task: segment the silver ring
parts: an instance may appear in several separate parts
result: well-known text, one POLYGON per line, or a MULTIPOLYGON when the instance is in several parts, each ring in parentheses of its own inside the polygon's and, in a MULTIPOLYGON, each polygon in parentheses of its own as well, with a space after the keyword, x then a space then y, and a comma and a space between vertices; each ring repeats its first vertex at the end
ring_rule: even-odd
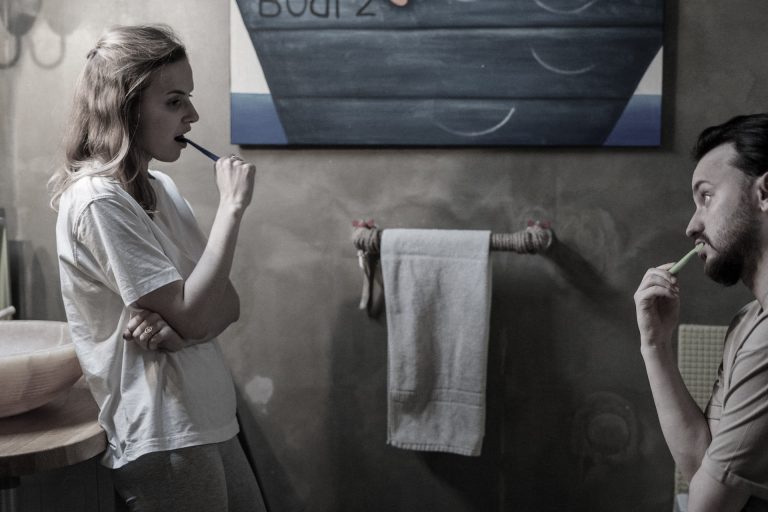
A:
POLYGON ((153 332, 153 327, 152 326, 148 326, 143 332, 143 334, 147 335, 153 332))

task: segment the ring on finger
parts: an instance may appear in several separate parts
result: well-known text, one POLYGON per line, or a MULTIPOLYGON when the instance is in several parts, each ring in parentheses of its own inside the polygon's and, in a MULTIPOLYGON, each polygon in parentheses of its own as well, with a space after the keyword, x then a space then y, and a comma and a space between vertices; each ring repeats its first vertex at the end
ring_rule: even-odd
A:
POLYGON ((143 332, 143 334, 148 335, 152 333, 153 332, 153 328, 152 326, 147 326, 143 332))

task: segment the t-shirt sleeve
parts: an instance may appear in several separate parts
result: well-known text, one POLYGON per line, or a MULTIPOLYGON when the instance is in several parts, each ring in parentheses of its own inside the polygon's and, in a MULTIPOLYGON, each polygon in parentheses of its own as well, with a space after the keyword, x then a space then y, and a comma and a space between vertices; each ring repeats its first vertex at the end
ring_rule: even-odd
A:
POLYGON ((733 366, 727 393, 723 396, 722 409, 718 429, 702 461, 702 468, 712 477, 728 486, 745 488, 750 494, 768 500, 768 451, 764 450, 768 435, 768 326, 762 321, 750 335, 738 352, 733 366))
POLYGON ((140 215, 120 198, 113 196, 103 196, 92 201, 81 211, 76 225, 75 260, 90 260, 100 271, 108 286, 120 295, 125 305, 131 305, 143 296, 165 285, 183 278, 163 250, 150 226, 151 221, 147 216, 140 215))

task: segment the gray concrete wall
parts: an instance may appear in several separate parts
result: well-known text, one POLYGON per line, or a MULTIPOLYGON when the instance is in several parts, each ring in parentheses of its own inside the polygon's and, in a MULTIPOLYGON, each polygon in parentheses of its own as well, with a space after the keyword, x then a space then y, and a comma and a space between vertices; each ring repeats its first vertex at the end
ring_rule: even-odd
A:
MULTIPOLYGON (((241 395, 244 429, 272 511, 351 511, 632 510, 654 512, 672 507, 673 466, 659 429, 638 348, 632 295, 646 267, 673 260, 691 248, 683 233, 691 211, 689 149, 700 129, 735 115, 764 109, 768 70, 764 63, 768 11, 752 1, 711 2, 668 2, 665 54, 665 145, 658 149, 384 149, 242 150, 243 155, 259 166, 254 202, 244 222, 232 277, 242 297, 242 320, 227 331, 222 341, 241 395), (349 241, 351 220, 373 217, 384 227, 483 229, 506 232, 523 228, 528 217, 552 220, 559 242, 549 257, 493 254, 494 277, 489 369, 487 438, 481 458, 404 451, 386 447, 386 325, 356 310, 361 284, 355 251, 349 241)), ((192 132, 197 140, 224 155, 239 149, 228 144, 228 0, 149 1, 44 0, 41 16, 25 39, 22 57, 14 68, 1 71, 0 199, 11 220, 11 237, 17 243, 20 308, 26 318, 63 319, 55 257, 54 214, 48 210, 44 184, 57 160, 61 133, 75 78, 103 27, 116 23, 167 22, 187 41, 196 78, 195 102, 202 119, 192 132), (60 43, 53 27, 66 34, 62 61, 48 69, 35 62, 56 63, 60 43)), ((723 324, 750 297, 738 287, 724 290, 706 280, 694 263, 682 273, 684 322, 723 324)), ((157 165, 171 174, 193 205, 204 228, 209 228, 217 205, 208 161, 189 149, 175 165, 157 165)))

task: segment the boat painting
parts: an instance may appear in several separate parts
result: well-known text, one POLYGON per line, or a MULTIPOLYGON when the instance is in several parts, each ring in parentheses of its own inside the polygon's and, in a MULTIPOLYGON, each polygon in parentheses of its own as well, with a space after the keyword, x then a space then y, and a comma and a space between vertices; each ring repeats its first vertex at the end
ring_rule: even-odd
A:
POLYGON ((663 0, 411 0, 407 2, 387 0, 231 0, 231 143, 242 145, 295 146, 658 146, 661 140, 663 0))

